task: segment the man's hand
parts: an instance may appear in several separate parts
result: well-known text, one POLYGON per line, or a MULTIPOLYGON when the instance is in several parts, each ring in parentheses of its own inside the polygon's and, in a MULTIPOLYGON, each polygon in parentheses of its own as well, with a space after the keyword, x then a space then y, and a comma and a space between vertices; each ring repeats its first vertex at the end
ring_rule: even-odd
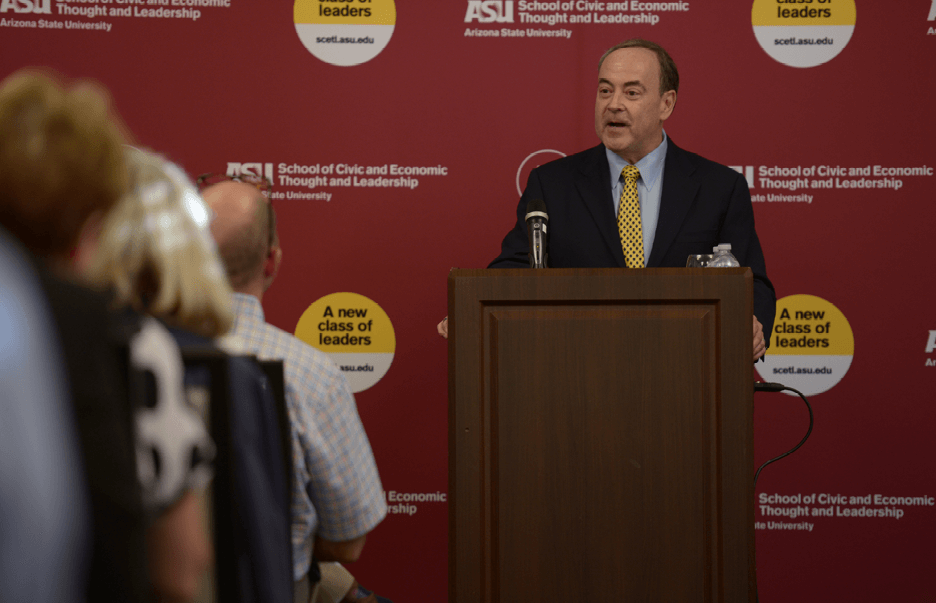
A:
POLYGON ((763 327, 756 317, 755 315, 753 318, 753 359, 755 363, 761 356, 763 356, 766 350, 766 343, 764 338, 763 327))
POLYGON ((314 540, 314 545, 313 552, 317 561, 334 561, 342 563, 351 563, 355 561, 359 558, 365 544, 366 536, 365 534, 353 540, 340 542, 324 540, 316 536, 314 540))
POLYGON ((447 339, 448 333, 448 317, 445 317, 437 326, 437 331, 440 336, 447 339))

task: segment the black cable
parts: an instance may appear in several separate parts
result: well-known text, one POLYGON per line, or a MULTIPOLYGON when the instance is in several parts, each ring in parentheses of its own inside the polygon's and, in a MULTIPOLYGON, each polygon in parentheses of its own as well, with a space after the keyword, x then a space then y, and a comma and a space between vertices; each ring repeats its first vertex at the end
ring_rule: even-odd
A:
MULTIPOLYGON (((754 479, 754 487, 756 492, 756 485, 759 474, 766 466, 791 454, 801 447, 806 441, 810 435, 813 428, 814 420, 813 412, 809 403, 805 396, 797 390, 778 383, 766 382, 754 382, 754 391, 773 392, 791 391, 800 396, 806 405, 809 412, 809 426, 805 435, 798 444, 788 451, 776 457, 765 462, 757 469, 754 479)), ((759 602, 759 586, 756 582, 756 559, 755 561, 755 601, 759 602)))
POLYGON ((760 473, 766 466, 791 454, 801 447, 806 441, 810 435, 813 428, 814 420, 813 412, 807 399, 802 393, 797 390, 778 383, 762 382, 755 382, 754 387, 755 392, 761 391, 768 392, 774 392, 791 391, 800 396, 806 405, 809 413, 809 426, 807 432, 798 444, 788 451, 778 456, 763 463, 757 470, 755 474, 754 485, 755 491, 758 477, 760 473))

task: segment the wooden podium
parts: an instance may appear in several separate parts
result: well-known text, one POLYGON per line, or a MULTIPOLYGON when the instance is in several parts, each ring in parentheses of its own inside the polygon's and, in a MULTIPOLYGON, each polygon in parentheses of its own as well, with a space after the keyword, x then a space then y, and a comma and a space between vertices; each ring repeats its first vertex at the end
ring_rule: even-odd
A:
POLYGON ((754 514, 752 421, 752 277, 749 268, 731 269, 640 269, 453 270, 449 277, 449 599, 451 603, 563 602, 606 601, 685 603, 754 601, 754 514))

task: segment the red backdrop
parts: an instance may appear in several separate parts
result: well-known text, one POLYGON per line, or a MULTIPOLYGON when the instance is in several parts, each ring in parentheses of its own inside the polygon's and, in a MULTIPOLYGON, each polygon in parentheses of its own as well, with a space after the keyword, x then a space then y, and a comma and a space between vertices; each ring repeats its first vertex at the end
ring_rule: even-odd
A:
MULTIPOLYGON (((762 186, 762 167, 931 167, 935 165, 932 68, 936 45, 930 0, 858 3, 853 35, 837 56, 813 68, 795 68, 771 58, 754 36, 751 0, 665 2, 677 11, 643 7, 601 14, 650 15, 656 23, 522 23, 529 15, 588 14, 575 8, 537 11, 518 1, 502 5, 414 0, 397 4, 393 35, 383 52, 357 66, 338 66, 318 60, 298 37, 291 1, 230 0, 229 6, 201 6, 198 19, 76 14, 76 8, 127 6, 108 1, 3 2, 1 73, 25 66, 48 66, 68 76, 96 78, 111 90, 116 106, 140 145, 161 151, 195 175, 248 163, 272 164, 284 257, 281 276, 263 301, 271 322, 291 332, 308 305, 331 292, 356 292, 378 303, 393 321, 397 348, 388 374, 356 398, 388 493, 445 493, 447 488, 447 344, 435 334, 435 324, 446 312, 446 275, 451 267, 485 267, 515 217, 517 171, 530 153, 547 148, 570 154, 594 145, 593 108, 598 59, 606 48, 628 37, 647 37, 668 48, 681 70, 679 102, 665 129, 678 145, 730 166, 751 166, 754 195, 809 193, 812 202, 755 202, 758 230, 778 297, 801 294, 819 297, 841 310, 854 334, 854 356, 849 370, 834 387, 811 398, 817 426, 802 450, 763 472, 757 495, 926 497, 936 495, 934 451, 936 352, 929 343, 936 323, 932 261, 925 248, 936 220, 932 175, 899 177, 900 189, 835 188, 792 192, 762 186), (283 185, 281 165, 445 166, 446 175, 416 175, 416 188, 283 185), (504 29, 570 32, 567 37, 494 37, 467 35, 504 29), (66 23, 107 24, 111 29, 84 30, 66 23), (331 200, 301 198, 297 193, 325 191, 331 200), (62 28, 38 27, 38 21, 62 23, 62 28), (495 14, 515 21, 484 22, 495 14)), ((839 504, 833 516, 806 517, 813 529, 781 529, 804 520, 766 515, 758 503, 757 557, 761 601, 932 601, 936 506, 864 504, 839 504), (902 518, 844 516, 841 508, 902 509, 902 518)), ((370 535, 362 559, 351 568, 361 583, 399 602, 447 600, 447 502, 414 502, 416 512, 392 514, 370 535)), ((795 445, 806 429, 807 412, 796 399, 772 393, 754 396, 757 464, 795 445)))

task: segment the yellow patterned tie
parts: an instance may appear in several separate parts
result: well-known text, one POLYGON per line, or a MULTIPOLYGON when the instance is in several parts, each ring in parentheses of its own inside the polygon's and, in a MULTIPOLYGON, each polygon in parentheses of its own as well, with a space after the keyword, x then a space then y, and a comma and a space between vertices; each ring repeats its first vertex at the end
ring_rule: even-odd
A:
POLYGON ((637 181, 640 175, 637 166, 627 165, 621 170, 624 181, 619 207, 617 222, 627 266, 631 268, 644 268, 644 256, 642 226, 637 186, 637 181))

